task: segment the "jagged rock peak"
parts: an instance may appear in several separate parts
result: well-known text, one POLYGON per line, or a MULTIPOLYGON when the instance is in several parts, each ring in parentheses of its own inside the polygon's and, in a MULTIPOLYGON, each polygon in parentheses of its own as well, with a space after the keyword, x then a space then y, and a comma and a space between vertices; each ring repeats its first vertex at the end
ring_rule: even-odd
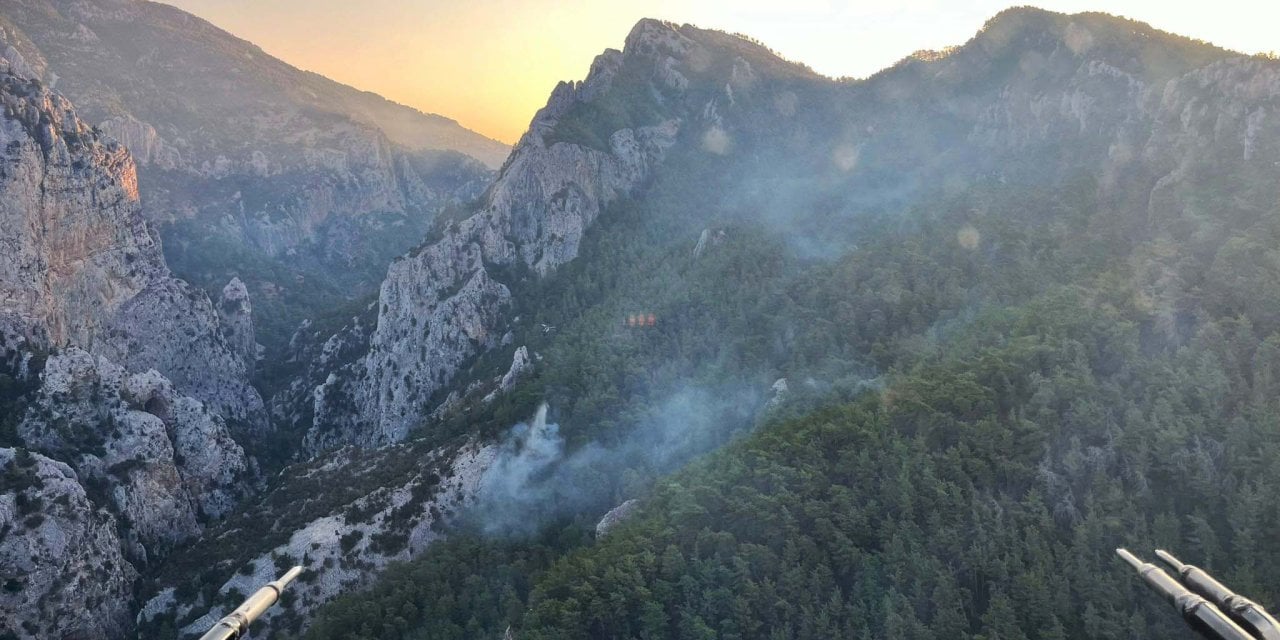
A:
POLYGON ((125 148, 111 141, 102 139, 79 119, 69 102, 36 81, 0 73, 0 156, 12 170, 0 174, 0 244, 10 248, 0 259, 0 290, 7 302, 0 310, 0 323, 21 334, 41 333, 54 344, 73 342, 90 346, 101 334, 105 318, 123 302, 142 291, 150 281, 168 276, 156 241, 139 214, 136 170, 125 148))
POLYGON ((644 18, 637 22, 626 38, 624 50, 625 54, 654 56, 667 55, 679 57, 688 52, 695 44, 692 40, 680 32, 680 27, 674 23, 648 18, 644 18))
POLYGON ((252 305, 247 287, 238 277, 234 277, 223 289, 217 306, 222 332, 232 349, 244 363, 248 373, 252 374, 258 355, 259 348, 256 342, 252 313, 252 305))

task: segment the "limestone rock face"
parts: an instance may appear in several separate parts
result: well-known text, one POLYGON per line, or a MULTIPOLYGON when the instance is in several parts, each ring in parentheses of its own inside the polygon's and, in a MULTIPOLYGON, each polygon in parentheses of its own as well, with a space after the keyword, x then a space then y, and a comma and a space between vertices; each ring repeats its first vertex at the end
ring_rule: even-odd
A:
POLYGON ((253 436, 268 428, 263 402, 260 395, 247 381, 251 367, 227 340, 217 312, 205 294, 181 280, 167 278, 152 285, 120 307, 112 322, 110 338, 97 351, 132 370, 157 369, 181 392, 199 398, 221 415, 237 422, 240 435, 253 436))
POLYGON ((587 79, 577 84, 561 83, 538 114, 474 214, 447 229, 442 238, 393 263, 380 289, 378 318, 365 358, 336 372, 314 391, 316 432, 308 435, 312 443, 350 443, 369 447, 401 440, 431 413, 431 396, 451 382, 463 365, 481 353, 498 345, 509 321, 506 314, 511 295, 507 285, 491 275, 494 268, 521 269, 542 277, 577 256, 581 238, 607 204, 639 187, 661 161, 681 130, 679 118, 613 132, 605 149, 549 139, 559 121, 580 104, 589 103, 605 95, 628 55, 647 65, 680 51, 681 38, 663 24, 645 21, 629 41, 627 53, 610 50, 596 60, 587 79))
POLYGON ((87 346, 103 340, 109 320, 120 306, 166 275, 155 241, 139 214, 136 174, 127 151, 116 143, 100 143, 90 129, 77 119, 68 101, 12 74, 0 74, 0 98, 5 114, 0 120, 0 155, 5 167, 0 179, 0 242, 6 249, 0 260, 0 312, 6 332, 42 338, 57 346, 70 342, 87 346))
POLYGON ((84 124, 66 100, 37 82, 10 73, 11 64, 0 59, 0 316, 0 365, 26 392, 20 399, 16 434, 24 448, 5 450, 3 461, 22 461, 0 486, 0 569, 17 581, 0 596, 0 624, 20 637, 122 637, 131 627, 132 587, 137 571, 198 534, 206 520, 224 516, 247 491, 253 467, 231 435, 230 423, 249 436, 267 429, 261 398, 247 382, 247 366, 224 338, 216 310, 206 295, 170 275, 155 237, 141 215, 134 164, 127 150, 84 124))
POLYGON ((0 448, 0 564, 0 573, 7 586, 0 593, 0 631, 22 638, 50 638, 73 637, 94 640, 123 637, 131 625, 132 586, 138 572, 122 555, 115 517, 91 503, 76 475, 67 465, 20 449, 0 448))
POLYGON ((250 375, 258 356, 258 346, 255 339, 252 311, 252 306, 247 288, 237 276, 231 280, 223 289, 218 305, 218 312, 222 332, 230 347, 245 365, 250 375))
POLYGON ((430 450, 408 443, 365 452, 348 448, 285 470, 274 490, 187 552, 197 562, 224 570, 225 580, 212 604, 199 596, 184 601, 177 596, 177 588, 190 577, 181 573, 161 576, 160 587, 142 607, 141 624, 166 614, 175 614, 183 633, 200 634, 229 611, 224 598, 232 589, 247 595, 278 576, 285 565, 304 565, 304 574, 290 586, 291 600, 266 612, 264 637, 272 637, 299 615, 305 624, 316 608, 338 596, 366 585, 391 562, 406 561, 424 552, 442 536, 438 524, 474 501, 484 474, 496 458, 497 448, 471 442, 430 450), (327 501, 290 500, 290 496, 318 485, 329 488, 327 501), (234 546, 239 555, 228 558, 226 540, 242 541, 234 546), (260 531, 272 530, 265 538, 260 531))
POLYGON ((5 114, 0 120, 0 196, 0 244, 8 249, 0 256, 0 332, 54 348, 72 344, 105 356, 131 370, 157 369, 181 391, 209 402, 215 409, 257 431, 266 427, 262 399, 247 382, 246 364, 228 345, 219 328, 218 317, 206 295, 170 275, 157 242, 140 212, 135 168, 126 148, 100 137, 80 120, 66 99, 18 76, 0 74, 0 98, 5 114))
POLYGON ((177 394, 170 382, 153 370, 131 375, 106 359, 75 348, 49 358, 42 373, 39 394, 18 430, 27 446, 69 462, 82 480, 93 480, 105 488, 110 508, 130 524, 136 547, 128 554, 140 561, 200 532, 200 520, 224 515, 246 491, 248 465, 242 448, 232 439, 222 418, 197 400, 177 394))
POLYGON ((163 170, 176 170, 183 164, 181 153, 160 136, 153 126, 141 121, 129 114, 123 114, 103 121, 99 126, 101 131, 119 141, 131 151, 137 163, 144 165, 152 165, 163 170))
POLYGON ((516 350, 510 367, 499 382, 498 388, 502 393, 511 390, 519 379, 528 373, 533 367, 527 347, 521 346, 516 350))
POLYGON ((601 538, 607 535, 612 529, 626 520, 633 516, 639 507, 639 502, 635 499, 631 499, 622 503, 604 515, 598 523, 595 530, 597 538, 601 538))

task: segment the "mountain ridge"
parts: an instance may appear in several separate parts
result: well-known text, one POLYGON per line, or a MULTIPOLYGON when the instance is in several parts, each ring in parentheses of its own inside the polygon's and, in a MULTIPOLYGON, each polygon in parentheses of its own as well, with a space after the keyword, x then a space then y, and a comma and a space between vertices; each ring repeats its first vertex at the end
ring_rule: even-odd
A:
MULTIPOLYGON (((714 638, 837 637, 1032 639, 1173 637, 1187 632, 1111 554, 1116 545, 1169 545, 1202 559, 1242 591, 1277 598, 1256 571, 1277 561, 1274 549, 1257 542, 1277 516, 1257 498, 1275 491, 1277 307, 1275 247, 1280 156, 1280 65, 1179 38, 1133 37, 1126 21, 1045 13, 1010 13, 950 57, 904 65, 869 82, 771 86, 761 72, 748 90, 732 83, 732 56, 711 79, 659 60, 594 96, 601 101, 527 137, 600 152, 618 132, 680 114, 679 133, 642 188, 605 207, 583 234, 578 255, 544 274, 500 272, 511 293, 512 340, 458 375, 453 420, 425 421, 418 444, 458 429, 503 429, 549 402, 566 450, 561 464, 539 468, 500 515, 541 522, 543 534, 485 537, 487 510, 457 524, 455 539, 389 573, 368 593, 346 595, 321 611, 305 637, 313 639, 410 635, 537 639, 572 637, 714 638), (669 392, 706 383, 790 390, 776 408, 736 431, 740 439, 666 479, 649 454, 609 453, 665 417, 649 413, 669 392), (485 394, 515 345, 533 355, 534 372, 505 397, 485 394), (640 514, 593 540, 591 521, 635 497, 640 514), (640 95, 670 111, 614 110, 608 100, 640 95), (687 107, 662 91, 672 69, 686 80, 687 107), (585 494, 588 507, 561 518, 547 514, 585 494)), ((652 448, 707 436, 684 412, 665 418, 677 434, 652 448)), ((614 70, 608 53, 592 69, 614 70)), ((567 103, 578 85, 556 91, 567 103)))
MULTIPOLYGON (((697 143, 709 156, 732 156, 734 144, 749 144, 753 126, 764 128, 798 118, 798 95, 785 87, 792 82, 809 83, 807 90, 831 93, 822 100, 848 102, 861 111, 913 96, 912 110, 938 109, 929 127, 956 141, 935 149, 903 131, 886 113, 868 114, 864 132, 845 124, 839 144, 824 141, 836 162, 817 169, 832 179, 859 179, 858 157, 879 152, 893 159, 900 171, 885 166, 881 175, 864 177, 867 183, 900 182, 905 194, 934 177, 921 169, 966 173, 965 180, 1003 161, 999 154, 1023 153, 1075 119, 1098 145, 1106 145, 1125 126, 1080 93, 1062 96, 1060 105, 1019 105, 1007 113, 992 110, 1007 101, 981 86, 967 88, 970 104, 939 105, 941 89, 917 75, 916 65, 897 66, 866 80, 846 83, 824 78, 801 64, 784 60, 760 44, 730 34, 644 18, 630 31, 623 51, 609 50, 596 58, 585 81, 560 83, 535 117, 482 202, 481 209, 442 238, 392 265, 384 285, 373 345, 384 332, 397 337, 373 348, 362 373, 348 373, 317 387, 314 415, 317 424, 348 424, 325 429, 373 429, 391 434, 366 441, 374 444, 407 436, 407 423, 422 422, 435 410, 417 405, 453 376, 463 362, 496 346, 449 348, 444 362, 433 359, 441 347, 430 337, 415 347, 411 319, 390 317, 390 297, 395 291, 415 291, 396 298, 412 305, 411 316, 460 276, 440 277, 447 270, 431 252, 458 242, 471 253, 462 275, 484 274, 483 289, 492 288, 485 265, 521 264, 541 278, 576 255, 577 241, 611 198, 575 200, 603 183, 606 165, 600 160, 633 143, 614 140, 612 136, 665 129, 663 145, 688 138, 690 129, 700 131, 697 143), (428 291, 404 281, 403 272, 412 263, 433 273, 428 291), (768 86, 779 86, 773 104, 737 105, 768 86), (326 416, 324 404, 364 407, 352 418, 326 416), (738 110, 746 120, 730 124, 720 110, 738 110), (383 380, 377 394, 363 389, 359 380, 383 380), (552 188, 538 183, 566 179, 570 181, 552 188), (871 132, 881 126, 891 129, 888 137, 871 132), (1005 134, 1012 129, 1028 132, 1015 139, 1005 134), (418 348, 433 358, 411 357, 418 348), (593 168, 579 175, 572 173, 585 165, 593 168), (585 159, 571 159, 570 153, 585 153, 585 159)), ((950 85, 967 82, 955 67, 999 55, 1003 48, 1019 41, 1025 58, 1002 72, 1029 85, 1023 91, 1054 91, 1057 79, 1082 82, 1076 58, 1094 54, 1110 58, 1140 74, 1155 74, 1154 84, 1171 68, 1187 72, 1207 61, 1231 57, 1223 50, 1181 38, 1174 41, 1188 52, 1132 58, 1125 47, 1104 47, 1110 37, 1141 24, 1098 14, 1069 15, 1020 8, 997 15, 975 38, 927 67, 950 85), (1072 32, 1078 51, 1062 44, 1072 32)), ((467 303, 467 308, 487 310, 467 320, 471 337, 512 330, 497 320, 505 303, 491 305, 467 303)), ((618 196, 643 182, 646 170, 629 178, 630 187, 614 190, 618 196)), ((646 154, 645 162, 659 166, 662 155, 646 154)), ((448 335, 452 330, 433 326, 430 336, 448 335)), ((1136 99, 1133 86, 1113 89, 1136 99)), ((494 289, 506 300, 509 281, 494 289)), ((1110 73, 1111 66, 1084 74, 1110 73)), ((1080 160, 1063 157, 1064 167, 1080 160)))
MULTIPOLYGON (((1126 21, 1029 11, 1010 13, 947 57, 910 61, 861 82, 835 82, 737 36, 645 19, 620 49, 602 52, 583 81, 560 83, 479 201, 443 214, 427 242, 390 264, 377 296, 343 331, 303 324, 289 348, 303 370, 269 401, 272 415, 302 441, 296 462, 179 557, 144 568, 134 601, 116 588, 112 635, 145 600, 139 633, 150 638, 198 631, 281 564, 305 565, 298 597, 268 614, 269 629, 322 637, 399 637, 418 626, 449 637, 496 637, 776 635, 1017 638, 1017 628, 1049 630, 1035 638, 1140 636, 1123 583, 1106 574, 1100 548, 1146 529, 1220 559, 1238 535, 1223 513, 1188 510, 1147 475, 1233 513, 1247 505, 1222 458, 1266 446, 1274 375, 1241 375, 1242 362, 1272 371, 1277 276, 1270 252, 1280 159, 1280 65, 1183 40, 1130 39, 1126 21), (524 552, 488 554, 484 533, 514 522, 550 533, 494 545, 524 552), (597 542, 592 521, 621 503, 641 506, 597 542), (425 567, 433 580, 469 568, 467 591, 403 578, 425 567), (334 597, 372 582, 391 559, 412 561, 370 592, 334 597), (664 481, 673 469, 728 442, 730 447, 664 481), (1139 496, 1142 510, 1115 510, 1119 490, 1139 496), (697 584, 697 609, 683 607, 680 584, 697 584), (949 607, 942 621, 928 605, 936 593, 949 607), (516 424, 535 416, 538 443, 516 424), (519 592, 494 587, 493 579, 516 579, 519 592), (1106 593, 1087 593, 1099 575, 1106 593)), ((75 505, 53 523, 27 524, 33 478, 65 475, 50 454, 81 457, 79 468, 129 487, 114 508, 143 524, 109 541, 131 562, 196 535, 199 513, 216 516, 244 490, 251 463, 225 477, 208 477, 211 459, 187 460, 190 442, 217 442, 231 428, 147 374, 124 374, 84 352, 52 353, 19 433, 46 449, 35 458, 0 449, 7 483, 0 514, 19 513, 23 534, 56 524, 80 539, 104 528, 76 516, 104 498, 59 485, 48 490, 75 505), (76 425, 102 408, 127 426, 97 446, 76 425), (154 485, 183 488, 150 495, 151 510, 127 499, 154 485), (140 448, 161 453, 141 468, 123 454, 140 448)), ((248 287, 232 279, 210 320, 227 352, 243 360, 255 351, 248 287)), ((16 381, 31 385, 30 356, 11 368, 16 381)), ((107 587, 133 580, 123 567, 107 587)))

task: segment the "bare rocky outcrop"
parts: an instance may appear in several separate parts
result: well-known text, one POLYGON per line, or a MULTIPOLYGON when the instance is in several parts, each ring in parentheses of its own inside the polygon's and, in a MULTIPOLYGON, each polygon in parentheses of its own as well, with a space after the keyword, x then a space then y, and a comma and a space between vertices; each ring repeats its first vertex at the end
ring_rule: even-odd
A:
POLYGON ((766 404, 766 408, 771 409, 779 406, 786 401, 790 391, 788 380, 785 378, 779 378, 770 386, 771 396, 766 404))
POLYGON ((442 536, 441 523, 474 501, 484 474, 496 457, 497 447, 470 442, 426 451, 416 445, 400 445, 369 452, 344 449, 310 463, 286 470, 275 490, 189 553, 200 561, 227 574, 214 602, 178 595, 178 587, 191 577, 180 572, 161 577, 161 587, 144 606, 140 618, 143 625, 166 619, 184 634, 200 634, 228 612, 232 593, 249 595, 293 564, 304 566, 304 574, 289 587, 290 598, 264 615, 268 637, 298 620, 307 621, 316 608, 336 597, 369 584, 389 563, 407 560, 421 554, 442 536), (343 500, 291 501, 287 498, 300 488, 333 483, 342 484, 343 500), (226 538, 246 542, 228 558, 226 538), (267 537, 252 532, 271 530, 267 537))
POLYGON ((99 126, 100 130, 119 141, 129 150, 140 165, 152 165, 165 170, 176 170, 183 164, 181 153, 161 137, 154 127, 141 121, 129 114, 124 114, 104 120, 99 126))
POLYGON ((463 365, 477 355, 498 345, 509 321, 505 313, 511 297, 509 288, 490 273, 494 268, 523 269, 543 277, 576 256, 583 235, 609 203, 639 187, 659 163, 681 129, 679 119, 612 132, 606 150, 547 138, 576 105, 596 100, 606 93, 627 55, 656 59, 678 54, 689 47, 668 25, 646 20, 629 39, 628 54, 611 50, 597 58, 586 81, 558 85, 545 108, 539 111, 476 213, 448 228, 441 239, 392 264, 380 290, 378 321, 364 359, 337 372, 315 390, 314 416, 320 432, 309 434, 310 442, 347 443, 372 446, 401 440, 430 414, 430 398, 454 379, 463 365))
POLYGON ((32 391, 24 397, 16 434, 24 448, 7 450, 9 457, 38 460, 14 477, 52 480, 9 483, 0 488, 5 534, 0 536, 0 560, 7 576, 22 576, 19 595, 0 594, 0 617, 18 637, 120 637, 128 631, 135 571, 200 533, 204 521, 225 515, 247 490, 253 467, 231 435, 230 421, 245 435, 261 434, 267 427, 261 399, 247 381, 246 365, 223 338, 218 315, 207 296, 170 275, 155 237, 141 215, 134 164, 127 150, 83 123, 67 100, 35 81, 9 73, 9 63, 0 58, 0 303, 0 327, 5 365, 32 391))
POLYGON ((18 431, 27 446, 69 462, 81 479, 101 486, 109 508, 130 525, 129 557, 142 563, 155 552, 163 554, 175 544, 198 534, 201 520, 224 515, 247 490, 248 463, 240 446, 232 439, 222 418, 197 400, 177 394, 168 380, 153 370, 132 375, 102 357, 75 348, 49 358, 42 375, 39 393, 18 431))
POLYGON ((512 362, 508 370, 501 378, 498 383, 498 392, 504 392, 511 390, 520 379, 531 371, 533 367, 527 347, 522 346, 515 350, 513 357, 512 362))
POLYGON ((613 528, 634 516, 640 506, 638 499, 630 499, 620 504, 605 514, 597 524, 595 530, 597 539, 602 538, 607 535, 613 528))
POLYGON ((246 365, 247 372, 251 375, 258 357, 259 347, 255 339, 252 310, 248 289, 239 278, 235 277, 223 288, 221 297, 217 306, 222 333, 232 349, 246 365))
POLYGON ((65 464, 21 449, 0 448, 0 578, 5 582, 0 593, 0 632, 23 638, 52 638, 73 637, 94 640, 122 637, 131 626, 132 585, 138 573, 122 554, 115 517, 92 504, 73 470, 65 464))

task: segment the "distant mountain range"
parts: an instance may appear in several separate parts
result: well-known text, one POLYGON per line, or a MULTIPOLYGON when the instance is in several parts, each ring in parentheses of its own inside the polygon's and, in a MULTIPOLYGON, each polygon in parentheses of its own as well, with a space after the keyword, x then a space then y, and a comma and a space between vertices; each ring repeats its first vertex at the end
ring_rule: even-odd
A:
POLYGON ((137 0, 109 1, 20 0, 0 6, 0 48, 17 74, 35 79, 72 100, 84 121, 125 144, 137 161, 144 215, 159 228, 171 266, 182 276, 215 295, 232 277, 241 277, 265 314, 260 336, 273 357, 303 318, 372 293, 389 259, 407 249, 423 235, 439 209, 474 198, 506 156, 510 147, 465 129, 450 119, 421 112, 293 67, 198 18, 167 5, 137 0))
POLYGON ((260 48, 170 5, 134 0, 87 2, 68 0, 14 0, 0 14, 4 48, 13 47, 8 57, 31 75, 75 101, 84 118, 126 142, 142 166, 159 165, 193 171, 218 171, 218 155, 235 168, 254 165, 253 150, 265 153, 267 166, 296 164, 299 160, 272 153, 325 141, 333 134, 327 130, 343 120, 381 132, 391 143, 413 150, 449 150, 471 155, 495 170, 505 159, 510 147, 466 129, 451 119, 419 111, 296 68, 263 52, 260 48))

